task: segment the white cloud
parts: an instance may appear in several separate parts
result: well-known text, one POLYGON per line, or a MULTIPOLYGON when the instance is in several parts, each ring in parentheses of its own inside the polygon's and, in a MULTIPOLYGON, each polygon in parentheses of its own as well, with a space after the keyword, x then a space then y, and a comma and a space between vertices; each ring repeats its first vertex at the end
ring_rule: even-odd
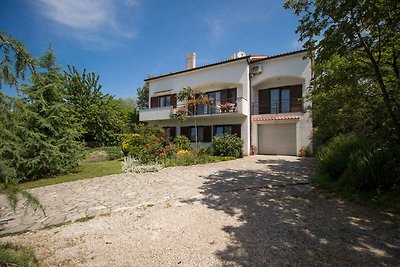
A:
POLYGON ((302 49, 303 47, 303 43, 299 41, 296 39, 292 41, 291 48, 294 49, 302 49))
POLYGON ((223 21, 222 19, 214 18, 206 18, 206 22, 210 27, 211 32, 211 36, 216 39, 219 39, 223 35, 225 30, 224 26, 223 21))
MULTIPOLYGON (((118 8, 122 8, 116 4, 121 3, 113 0, 38 0, 37 7, 42 16, 53 22, 58 26, 68 31, 68 34, 84 42, 89 42, 100 41, 105 43, 113 37, 130 38, 135 37, 136 32, 122 22, 118 14, 118 8)), ((138 0, 126 0, 122 3, 124 8, 138 8, 138 0)))

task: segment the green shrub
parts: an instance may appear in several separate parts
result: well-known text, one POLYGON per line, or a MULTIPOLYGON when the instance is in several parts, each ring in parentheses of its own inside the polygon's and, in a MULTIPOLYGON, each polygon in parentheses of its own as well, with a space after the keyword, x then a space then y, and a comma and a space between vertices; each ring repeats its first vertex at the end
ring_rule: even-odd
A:
POLYGON ((211 147, 212 147, 213 155, 218 156, 229 156, 237 158, 242 157, 243 157, 243 153, 242 149, 243 145, 243 140, 235 135, 229 134, 224 134, 226 135, 218 136, 214 136, 214 138, 211 147))
POLYGON ((186 136, 182 135, 175 137, 174 142, 173 140, 174 148, 174 149, 176 152, 180 150, 189 150, 190 148, 190 141, 186 136))
POLYGON ((394 147, 390 148, 384 147, 380 147, 366 146, 361 149, 352 153, 349 160, 349 169, 352 176, 354 176, 357 188, 374 189, 378 189, 386 191, 389 191, 400 185, 400 147, 394 147))
POLYGON ((339 178, 344 172, 346 170, 351 153, 360 149, 364 145, 365 141, 358 137, 354 135, 342 135, 335 137, 329 142, 321 148, 316 157, 318 169, 319 169, 320 173, 328 175, 330 178, 335 180, 339 178))
POLYGON ((142 126, 136 131, 138 132, 124 137, 121 146, 122 146, 122 150, 125 156, 129 155, 138 160, 143 164, 154 163, 164 161, 166 157, 171 157, 173 154, 172 148, 165 138, 165 133, 164 129, 158 127, 150 126, 142 126))
POLYGON ((0 266, 29 266, 33 267, 35 266, 39 266, 39 263, 34 253, 34 252, 29 249, 20 246, 9 244, 11 243, 7 243, 5 244, 1 244, 0 247, 0 266))

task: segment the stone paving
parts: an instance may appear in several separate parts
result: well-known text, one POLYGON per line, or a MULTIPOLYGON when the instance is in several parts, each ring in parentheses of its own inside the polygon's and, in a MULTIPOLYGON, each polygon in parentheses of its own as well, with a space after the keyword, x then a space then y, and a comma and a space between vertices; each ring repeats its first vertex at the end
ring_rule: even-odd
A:
MULTIPOLYGON (((48 226, 76 220, 88 216, 95 216, 109 212, 116 212, 128 209, 133 209, 148 205, 155 205, 169 201, 179 202, 180 200, 194 197, 200 193, 199 188, 203 181, 199 178, 225 169, 248 170, 257 170, 261 168, 257 160, 274 159, 272 160, 298 161, 295 157, 256 156, 232 161, 208 164, 206 168, 202 165, 183 167, 174 167, 163 169, 157 173, 133 174, 120 174, 42 187, 28 190, 38 197, 45 210, 45 214, 39 210, 34 212, 30 210, 26 211, 23 207, 18 207, 16 214, 11 209, 4 209, 0 211, 3 216, 2 220, 3 224, 0 233, 7 233, 38 229, 48 226)), ((307 175, 302 177, 305 166, 293 166, 293 172, 298 174, 285 178, 281 177, 277 182, 295 181, 298 179, 307 181, 307 175)), ((1 202, 5 203, 5 197, 1 196, 1 202)), ((305 160, 311 163, 311 158, 305 160)))

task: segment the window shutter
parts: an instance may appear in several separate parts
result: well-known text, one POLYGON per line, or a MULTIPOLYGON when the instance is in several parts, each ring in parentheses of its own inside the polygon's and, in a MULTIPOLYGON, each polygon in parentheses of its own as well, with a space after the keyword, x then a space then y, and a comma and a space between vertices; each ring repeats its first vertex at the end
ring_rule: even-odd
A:
POLYGON ((159 105, 158 101, 158 97, 151 97, 151 108, 156 108, 159 106, 158 103, 159 105))
POLYGON ((237 135, 239 137, 241 137, 241 125, 239 124, 235 124, 237 125, 232 125, 232 134, 237 135))
POLYGON ((258 100, 258 114, 266 114, 270 113, 270 92, 268 89, 258 90, 259 95, 258 100))
POLYGON ((171 97, 171 102, 170 102, 172 107, 175 108, 176 108, 177 104, 177 99, 176 94, 172 94, 171 97))
POLYGON ((302 97, 302 86, 300 83, 299 85, 295 85, 290 87, 290 111, 293 112, 301 112, 303 111, 303 107, 302 104, 303 104, 302 97))
POLYGON ((190 140, 190 127, 181 127, 181 135, 183 135, 189 138, 190 140))
POLYGON ((211 142, 212 140, 212 127, 210 126, 204 126, 204 142, 211 142))

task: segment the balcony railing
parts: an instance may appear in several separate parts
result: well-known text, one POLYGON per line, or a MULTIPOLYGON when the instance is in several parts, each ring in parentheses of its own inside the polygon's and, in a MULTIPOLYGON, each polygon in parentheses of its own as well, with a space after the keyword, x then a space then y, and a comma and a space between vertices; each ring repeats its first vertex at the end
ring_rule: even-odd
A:
POLYGON ((303 102, 295 99, 291 100, 289 99, 287 100, 281 100, 265 102, 253 102, 251 105, 251 115, 266 114, 291 113, 292 112, 304 112, 303 107, 303 102))
POLYGON ((171 111, 174 114, 197 115, 197 116, 204 115, 222 114, 227 113, 242 113, 242 104, 243 98, 239 97, 241 98, 236 98, 226 99, 222 101, 214 101, 210 104, 196 106, 188 105, 179 105, 171 111))

